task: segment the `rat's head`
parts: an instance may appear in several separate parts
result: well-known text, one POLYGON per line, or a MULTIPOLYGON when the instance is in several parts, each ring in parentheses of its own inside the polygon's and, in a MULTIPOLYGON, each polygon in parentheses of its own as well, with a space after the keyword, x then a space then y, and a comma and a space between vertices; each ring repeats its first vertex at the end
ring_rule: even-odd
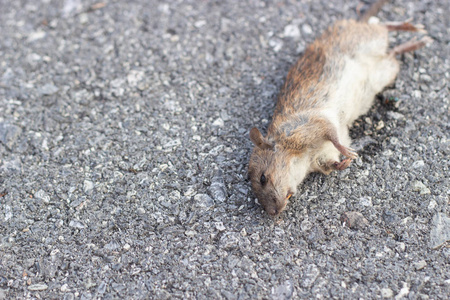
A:
POLYGON ((306 174, 306 166, 302 166, 297 163, 302 159, 294 151, 287 149, 279 145, 275 145, 265 138, 262 135, 257 128, 253 128, 250 133, 250 137, 255 146, 250 158, 248 175, 251 182, 253 192, 257 197, 260 203, 269 215, 275 216, 281 213, 286 206, 288 200, 292 195, 296 193, 297 185, 302 181, 306 174), (302 168, 305 169, 303 173, 302 168))

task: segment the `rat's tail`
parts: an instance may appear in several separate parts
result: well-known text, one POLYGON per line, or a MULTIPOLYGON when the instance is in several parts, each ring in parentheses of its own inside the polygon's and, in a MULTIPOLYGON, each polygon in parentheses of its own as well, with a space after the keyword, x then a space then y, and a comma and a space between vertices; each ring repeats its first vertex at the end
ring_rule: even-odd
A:
POLYGON ((381 8, 388 0, 378 0, 373 4, 372 4, 368 10, 364 12, 364 14, 360 16, 359 21, 360 22, 368 22, 369 18, 376 15, 380 10, 381 8))

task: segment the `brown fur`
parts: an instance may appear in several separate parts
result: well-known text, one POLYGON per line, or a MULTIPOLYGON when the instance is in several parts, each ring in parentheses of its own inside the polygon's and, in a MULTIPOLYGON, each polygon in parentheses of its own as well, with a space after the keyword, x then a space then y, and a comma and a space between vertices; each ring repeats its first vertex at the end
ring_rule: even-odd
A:
POLYGON ((276 138, 277 130, 294 115, 300 112, 304 114, 308 112, 314 116, 314 109, 320 109, 321 105, 325 102, 330 91, 330 82, 336 80, 336 76, 341 72, 344 67, 343 57, 347 55, 352 56, 359 44, 363 44, 368 39, 367 36, 374 36, 379 35, 387 37, 387 30, 384 26, 370 25, 357 22, 353 20, 343 20, 338 22, 333 26, 327 29, 325 33, 306 48, 305 53, 290 70, 278 98, 272 122, 268 130, 268 138, 276 138))

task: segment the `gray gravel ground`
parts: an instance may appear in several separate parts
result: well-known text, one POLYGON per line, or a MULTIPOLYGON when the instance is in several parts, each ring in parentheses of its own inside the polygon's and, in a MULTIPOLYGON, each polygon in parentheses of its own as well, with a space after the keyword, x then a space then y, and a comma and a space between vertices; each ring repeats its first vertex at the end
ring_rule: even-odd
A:
MULTIPOLYGON (((335 20, 355 17, 358 1, 198 1, 108 1, 106 6, 80 0, 0 1, 0 299, 187 298, 209 299, 368 298, 448 299, 450 294, 449 139, 450 1, 396 1, 385 6, 379 16, 381 20, 404 20, 413 16, 416 23, 423 23, 435 41, 430 47, 403 55, 401 72, 394 88, 383 95, 400 99, 396 106, 378 100, 372 111, 358 120, 351 134, 361 155, 347 170, 327 176, 311 174, 277 225, 257 204, 246 179, 247 162, 252 146, 247 134, 253 125, 266 130, 277 94, 289 68, 310 41, 335 20), (349 217, 360 222, 350 228, 349 217)), ((411 38, 411 33, 392 34, 392 45, 411 38)))

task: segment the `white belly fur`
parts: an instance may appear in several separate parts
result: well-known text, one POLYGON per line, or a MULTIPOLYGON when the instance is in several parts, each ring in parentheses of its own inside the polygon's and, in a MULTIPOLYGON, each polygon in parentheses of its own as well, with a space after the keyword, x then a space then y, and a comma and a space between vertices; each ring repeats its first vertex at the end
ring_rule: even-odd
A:
MULTIPOLYGON (((387 55, 364 56, 360 55, 352 59, 347 58, 342 75, 336 82, 336 84, 331 91, 329 100, 320 113, 336 127, 340 143, 345 146, 350 146, 351 140, 348 133, 348 129, 357 118, 368 111, 372 105, 376 94, 382 91, 383 89, 394 81, 399 71, 399 65, 395 58, 387 55)), ((317 157, 323 160, 339 161, 340 152, 333 146, 331 142, 326 142, 317 157)))
POLYGON ((338 128, 342 126, 349 126, 360 116, 368 111, 372 105, 376 94, 380 92, 387 86, 393 82, 399 70, 399 65, 395 58, 387 55, 379 56, 358 55, 354 59, 346 58, 346 63, 341 78, 337 80, 336 85, 332 90, 329 101, 325 110, 327 111, 326 115, 330 117, 330 113, 334 112, 333 123, 337 121, 338 128))

